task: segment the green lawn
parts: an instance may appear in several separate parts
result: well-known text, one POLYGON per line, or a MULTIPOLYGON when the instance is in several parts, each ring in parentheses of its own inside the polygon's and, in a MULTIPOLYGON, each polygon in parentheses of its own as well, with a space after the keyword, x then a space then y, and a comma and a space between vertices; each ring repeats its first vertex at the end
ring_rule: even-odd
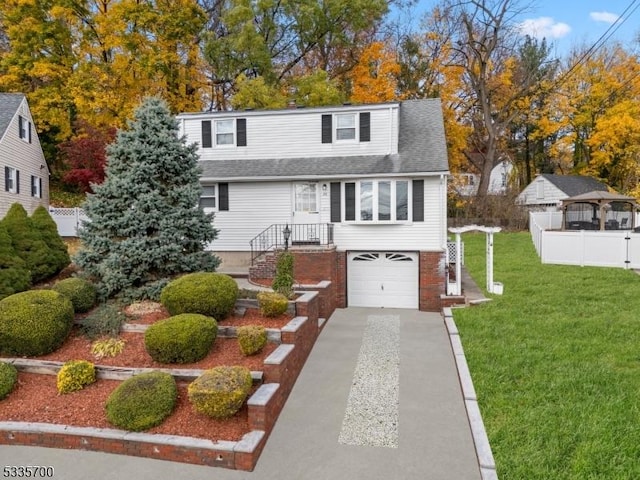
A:
MULTIPOLYGON (((502 233, 495 236, 494 249, 495 269, 494 280, 504 283, 504 294, 481 306, 453 310, 472 375, 479 403, 501 480, 620 479, 640 479, 640 275, 620 269, 542 265, 536 254, 529 233, 502 233)), ((466 266, 481 287, 485 287, 485 234, 464 235, 466 266)))

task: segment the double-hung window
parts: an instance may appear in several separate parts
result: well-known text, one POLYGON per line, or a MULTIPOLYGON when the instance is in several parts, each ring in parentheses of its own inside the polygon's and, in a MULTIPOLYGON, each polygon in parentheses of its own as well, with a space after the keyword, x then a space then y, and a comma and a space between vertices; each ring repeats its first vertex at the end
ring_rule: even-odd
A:
POLYGON ((19 172, 16 168, 6 166, 4 170, 5 170, 5 191, 12 193, 19 193, 19 172))
POLYGON ((19 137, 26 142, 30 143, 32 142, 31 133, 32 128, 31 123, 28 119, 20 115, 18 117, 19 137))
POLYGON ((213 185, 206 185, 202 187, 202 191, 200 199, 200 207, 202 208, 213 209, 217 208, 217 197, 216 193, 217 189, 215 184, 213 185))
POLYGON ((31 175, 31 196, 34 197, 38 198, 42 198, 42 179, 39 177, 31 175))
POLYGON ((203 185, 199 203, 200 207, 208 211, 225 211, 229 210, 229 184, 225 182, 226 183, 220 183, 203 185))
POLYGON ((235 145, 235 136, 234 119, 227 119, 225 120, 219 120, 215 121, 215 133, 216 145, 218 146, 235 145))
POLYGON ((336 114, 336 141, 352 140, 356 139, 356 113, 349 113, 347 114, 336 114))

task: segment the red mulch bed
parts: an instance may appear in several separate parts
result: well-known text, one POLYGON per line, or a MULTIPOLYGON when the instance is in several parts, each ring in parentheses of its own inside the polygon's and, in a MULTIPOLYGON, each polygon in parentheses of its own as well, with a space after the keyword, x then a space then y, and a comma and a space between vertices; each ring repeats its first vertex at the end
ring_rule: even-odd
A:
MULTIPOLYGON (((104 412, 104 406, 107 398, 120 382, 102 379, 80 391, 60 396, 56 388, 56 376, 20 372, 17 386, 9 396, 0 402, 0 421, 38 422, 86 427, 115 428, 107 422, 104 412)), ((43 360, 62 361, 74 359, 85 359, 98 365, 132 367, 165 368, 186 368, 205 369, 220 365, 243 365, 252 370, 262 370, 264 359, 278 346, 269 342, 260 353, 247 357, 241 354, 236 339, 217 338, 209 355, 199 362, 188 364, 159 364, 149 356, 144 347, 144 334, 124 332, 120 336, 126 343, 123 352, 115 357, 108 357, 98 360, 90 353, 91 343, 75 326, 70 336, 62 347, 53 353, 35 358, 43 360)), ((207 439, 236 441, 249 431, 246 405, 232 418, 223 420, 213 419, 194 411, 188 400, 186 384, 179 384, 179 395, 177 405, 172 415, 159 426, 147 431, 153 433, 186 436, 207 439)), ((248 309, 243 317, 232 316, 219 323, 223 325, 236 325, 259 324, 269 328, 280 328, 290 321, 293 316, 285 314, 274 319, 263 318, 257 309, 248 309)), ((149 324, 169 316, 168 312, 160 305, 145 304, 127 312, 131 323, 149 324)))

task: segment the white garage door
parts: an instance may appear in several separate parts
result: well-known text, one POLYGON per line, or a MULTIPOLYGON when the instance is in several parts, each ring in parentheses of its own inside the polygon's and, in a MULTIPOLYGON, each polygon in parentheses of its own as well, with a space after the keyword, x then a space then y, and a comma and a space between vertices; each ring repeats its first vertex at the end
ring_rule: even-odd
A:
POLYGON ((419 261, 417 253, 396 252, 350 252, 348 256, 347 276, 348 300, 348 306, 400 308, 418 308, 418 297, 419 261))

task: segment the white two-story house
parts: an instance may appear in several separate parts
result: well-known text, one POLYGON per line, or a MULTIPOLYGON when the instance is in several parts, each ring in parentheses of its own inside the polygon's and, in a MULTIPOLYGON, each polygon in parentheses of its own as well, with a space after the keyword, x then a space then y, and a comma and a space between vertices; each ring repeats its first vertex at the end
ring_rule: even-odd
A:
POLYGON ((4 216, 13 203, 21 203, 30 215, 39 205, 48 206, 49 178, 49 172, 37 134, 26 98, 23 94, 11 93, 0 93, 0 175, 2 179, 0 183, 0 219, 4 216))
POLYGON ((203 191, 201 203, 206 210, 214 212, 214 224, 220 234, 210 247, 223 259, 223 266, 249 264, 269 249, 288 247, 296 254, 296 278, 302 280, 331 280, 335 285, 338 306, 376 306, 438 310, 445 289, 446 203, 448 164, 441 106, 438 98, 391 103, 277 110, 188 113, 177 116, 181 131, 190 143, 196 142, 199 146, 203 191))

